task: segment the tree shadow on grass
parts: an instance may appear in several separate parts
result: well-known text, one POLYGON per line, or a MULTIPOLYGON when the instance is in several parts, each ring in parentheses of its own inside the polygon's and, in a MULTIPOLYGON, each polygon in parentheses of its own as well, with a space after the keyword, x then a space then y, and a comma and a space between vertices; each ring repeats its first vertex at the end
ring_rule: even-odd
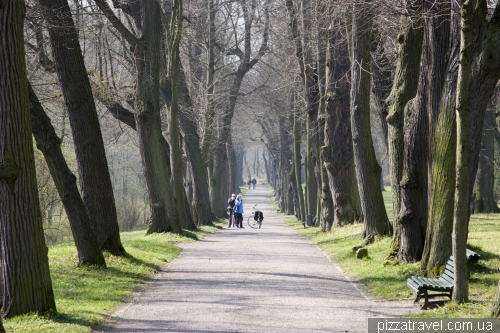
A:
POLYGON ((180 235, 194 240, 199 240, 198 236, 193 232, 188 230, 182 230, 180 233, 180 235))
MULTIPOLYGON (((61 324, 71 324, 83 326, 90 327, 98 325, 101 320, 97 319, 92 320, 84 316, 74 315, 59 312, 55 311, 49 311, 51 312, 46 312, 38 314, 39 317, 46 320, 61 324)), ((103 316, 101 313, 89 311, 82 311, 88 313, 92 313, 98 316, 103 316)))

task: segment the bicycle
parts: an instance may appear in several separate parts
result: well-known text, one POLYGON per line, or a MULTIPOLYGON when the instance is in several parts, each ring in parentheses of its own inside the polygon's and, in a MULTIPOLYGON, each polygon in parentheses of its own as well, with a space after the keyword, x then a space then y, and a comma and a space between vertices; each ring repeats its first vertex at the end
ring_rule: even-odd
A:
POLYGON ((262 224, 263 219, 263 215, 261 211, 255 210, 257 204, 252 207, 252 215, 249 216, 247 222, 250 227, 254 229, 260 229, 262 224), (255 213, 259 212, 258 213, 258 214, 255 213))

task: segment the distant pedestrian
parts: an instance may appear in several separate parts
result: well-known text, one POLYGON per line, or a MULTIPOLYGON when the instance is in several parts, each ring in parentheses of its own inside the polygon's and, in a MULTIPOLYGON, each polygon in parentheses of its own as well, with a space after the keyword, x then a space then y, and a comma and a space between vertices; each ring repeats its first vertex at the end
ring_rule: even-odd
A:
POLYGON ((235 203, 235 207, 234 212, 236 227, 239 228, 243 228, 243 203, 241 198, 241 194, 236 197, 235 203))
POLYGON ((234 227, 236 226, 234 212, 236 195, 234 194, 232 194, 231 198, 228 199, 228 203, 229 221, 228 228, 234 227))
POLYGON ((254 177, 252 181, 253 187, 254 190, 255 188, 255 186, 257 182, 255 178, 254 177))
POLYGON ((247 182, 248 188, 249 189, 251 189, 252 182, 250 178, 247 182))

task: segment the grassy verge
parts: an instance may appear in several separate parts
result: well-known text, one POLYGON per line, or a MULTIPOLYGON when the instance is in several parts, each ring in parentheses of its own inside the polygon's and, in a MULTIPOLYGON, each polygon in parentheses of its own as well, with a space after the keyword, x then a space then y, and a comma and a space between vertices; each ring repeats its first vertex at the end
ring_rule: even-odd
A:
MULTIPOLYGON (((418 264, 411 264, 399 263, 383 260, 390 244, 390 238, 384 238, 368 246, 369 257, 361 260, 357 259, 352 252, 352 248, 361 244, 362 223, 335 229, 330 233, 323 233, 319 228, 315 227, 304 229, 302 223, 294 218, 289 218, 284 221, 300 233, 315 242, 334 258, 337 263, 350 275, 365 284, 369 293, 382 298, 413 301, 414 295, 410 289, 406 287, 406 279, 410 276, 415 274, 418 268, 418 264)), ((422 311, 410 316, 417 317, 452 318, 450 317, 463 318, 472 317, 483 318, 488 317, 492 306, 492 301, 497 288, 500 270, 500 218, 500 214, 479 214, 472 216, 469 231, 469 248, 481 254, 482 257, 478 264, 470 265, 469 291, 470 301, 464 304, 455 304, 447 301, 444 306, 432 310, 422 311)), ((384 192, 384 197, 390 200, 390 192, 384 192)), ((390 205, 386 205, 389 209, 390 214, 390 205)))
POLYGON ((121 238, 125 248, 131 256, 126 258, 107 255, 106 259, 107 265, 106 269, 92 267, 75 267, 77 256, 75 247, 71 243, 49 247, 49 261, 56 303, 58 312, 23 315, 5 321, 4 325, 7 332, 66 332, 70 333, 91 332, 91 327, 95 327, 107 319, 110 313, 121 303, 127 300, 133 292, 138 290, 144 285, 148 278, 162 266, 178 256, 181 250, 175 243, 200 239, 215 231, 226 222, 220 221, 213 226, 204 226, 194 232, 186 232, 182 235, 167 233, 144 236, 145 231, 138 231, 122 233, 121 238))

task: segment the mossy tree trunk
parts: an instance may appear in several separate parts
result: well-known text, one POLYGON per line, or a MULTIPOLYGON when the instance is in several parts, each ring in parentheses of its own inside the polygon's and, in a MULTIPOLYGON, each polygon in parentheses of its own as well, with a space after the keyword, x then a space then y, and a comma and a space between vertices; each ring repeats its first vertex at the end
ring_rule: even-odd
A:
POLYGON ((468 228, 470 200, 478 164, 485 112, 486 108, 500 77, 500 3, 497 3, 489 22, 487 18, 487 2, 479 0, 460 1, 461 28, 460 66, 457 87, 457 140, 456 185, 453 231, 453 253, 455 260, 455 275, 453 297, 454 302, 462 302, 468 300, 468 281, 466 251, 468 228))
POLYGON ((48 28, 53 57, 68 113, 75 149, 78 168, 80 186, 87 211, 91 220, 101 248, 115 255, 124 255, 125 251, 121 243, 113 190, 106 157, 98 116, 77 33, 67 0, 57 0, 53 1, 41 0, 40 3, 48 28))
POLYGON ((391 231, 380 187, 380 179, 381 169, 376 160, 370 129, 370 101, 371 79, 370 69, 371 57, 370 53, 372 16, 367 6, 371 2, 367 0, 354 5, 352 28, 351 80, 351 108, 351 128, 353 140, 353 146, 356 168, 356 174, 359 185, 361 204, 364 217, 364 234, 365 242, 373 242, 376 236, 389 235, 391 231))
POLYGON ((360 219, 362 215, 357 199, 354 203, 352 199, 359 195, 355 183, 351 181, 355 176, 351 129, 350 124, 350 84, 349 80, 350 74, 350 64, 347 43, 342 35, 342 27, 344 23, 340 20, 336 20, 330 33, 330 39, 328 44, 327 67, 327 76, 325 97, 326 101, 324 146, 320 147, 324 166, 327 172, 333 203, 333 219, 324 230, 330 230, 333 224, 340 225, 351 224, 360 219))
POLYGON ((434 35, 441 35, 438 40, 449 38, 448 49, 445 56, 446 62, 446 69, 444 75, 444 80, 436 125, 434 127, 434 137, 432 145, 432 158, 429 191, 430 191, 428 221, 426 231, 424 250, 421 261, 421 270, 424 275, 435 277, 441 275, 445 264, 451 254, 451 240, 455 187, 456 126, 455 119, 456 90, 459 48, 459 17, 456 13, 459 8, 452 7, 450 19, 440 14, 440 21, 435 22, 431 30, 434 35), (449 23, 449 34, 444 30, 449 23))
MULTIPOLYGON (((457 136, 462 139, 456 143, 457 160, 456 171, 460 169, 461 175, 456 176, 457 182, 450 181, 451 185, 445 187, 451 194, 454 187, 460 186, 460 193, 455 193, 455 212, 450 215, 450 204, 453 213, 453 195, 445 197, 437 193, 432 196, 446 202, 442 208, 437 205, 436 212, 449 212, 439 220, 447 222, 448 233, 444 235, 443 228, 438 230, 441 242, 433 242, 438 251, 430 251, 430 257, 423 267, 430 274, 439 270, 438 264, 431 264, 446 260, 446 254, 451 254, 442 239, 450 239, 452 224, 457 237, 451 243, 455 243, 453 253, 457 252, 459 264, 455 266, 459 275, 455 292, 454 299, 459 302, 468 298, 465 250, 469 215, 469 207, 480 151, 485 110, 500 76, 499 69, 500 57, 498 48, 500 36, 500 7, 497 5, 488 21, 486 15, 486 2, 480 1, 459 3, 466 8, 460 12, 465 23, 465 36, 470 39, 470 44, 462 44, 460 56, 464 58, 464 64, 469 68, 463 77, 458 79, 461 83, 457 84, 457 96, 455 108, 466 118, 457 119, 457 123, 465 126, 457 136), (465 180, 469 182, 466 192, 465 180), (431 262, 432 256, 438 257, 431 262), (461 88, 463 93, 459 96, 461 88)), ((445 185, 442 178, 433 179, 433 183, 440 183, 442 189, 445 185)), ((451 175, 445 173, 447 178, 451 175)), ((464 29, 464 21, 461 28, 464 29)), ((433 171, 433 177, 437 173, 433 171)))
POLYGON ((23 22, 25 15, 25 2, 20 0, 3 1, 0 6, 0 21, 2 25, 0 32, 0 81, 0 241, 0 298, 1 313, 5 318, 32 312, 40 312, 56 310, 48 260, 48 250, 45 243, 37 186, 30 118, 30 107, 25 57, 23 22))
MULTIPOLYGON (((410 100, 414 98, 417 92, 423 36, 423 29, 418 23, 415 25, 411 24, 412 19, 406 15, 401 18, 401 30, 398 36, 399 49, 398 47, 396 70, 394 76, 394 81, 391 92, 387 100, 387 104, 388 114, 387 118, 388 128, 388 140, 392 195, 393 226, 394 234, 389 256, 396 256, 399 250, 400 232, 401 227, 398 213, 401 208, 401 189, 400 182, 402 177, 403 169, 404 137, 404 109, 410 100)), ((413 8, 409 6, 410 12, 414 18, 418 22, 420 13, 419 8, 413 8)))

